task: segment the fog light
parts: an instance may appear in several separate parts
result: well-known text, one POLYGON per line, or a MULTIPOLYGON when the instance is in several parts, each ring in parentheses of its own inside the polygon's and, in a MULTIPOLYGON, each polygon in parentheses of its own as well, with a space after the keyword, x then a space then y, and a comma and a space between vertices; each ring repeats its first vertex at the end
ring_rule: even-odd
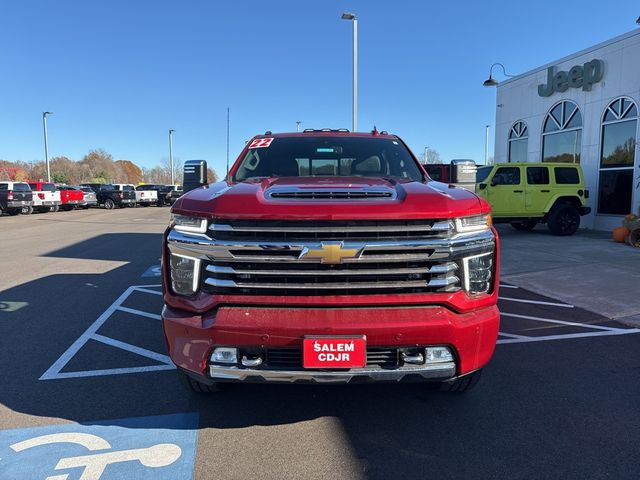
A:
POLYGON ((197 290, 200 265, 200 260, 198 259, 172 253, 170 259, 170 271, 172 288, 175 293, 182 295, 192 295, 197 290))
POLYGON ((442 346, 435 347, 426 347, 425 352, 426 362, 427 364, 432 363, 453 362, 454 360, 453 355, 451 351, 448 347, 442 346))
POLYGON ((487 293, 491 290, 493 273, 493 252, 483 254, 464 258, 463 260, 465 277, 464 282, 465 290, 469 293, 474 294, 483 293, 487 293))
POLYGON ((219 347, 215 348, 211 356, 211 362, 214 363, 237 364, 238 360, 238 348, 219 347))

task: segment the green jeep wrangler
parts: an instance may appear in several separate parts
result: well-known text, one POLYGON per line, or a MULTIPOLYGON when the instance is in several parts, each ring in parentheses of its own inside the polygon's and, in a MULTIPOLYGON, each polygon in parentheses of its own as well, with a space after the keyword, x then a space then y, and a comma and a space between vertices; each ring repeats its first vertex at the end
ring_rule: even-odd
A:
POLYGON ((546 223, 551 233, 555 235, 571 235, 576 232, 580 224, 580 216, 588 214, 591 209, 585 206, 589 193, 585 187, 583 174, 580 165, 567 163, 503 163, 478 168, 476 179, 476 193, 487 200, 492 207, 492 216, 494 223, 510 223, 517 230, 530 231, 539 223, 546 223))

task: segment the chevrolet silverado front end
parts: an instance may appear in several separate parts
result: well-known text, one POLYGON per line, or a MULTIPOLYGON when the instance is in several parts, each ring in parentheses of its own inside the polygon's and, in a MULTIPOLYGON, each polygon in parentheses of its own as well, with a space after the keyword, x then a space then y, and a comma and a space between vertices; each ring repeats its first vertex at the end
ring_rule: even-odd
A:
POLYGON ((225 382, 252 381, 284 382, 437 381, 455 391, 471 387, 493 354, 498 332, 498 236, 490 224, 490 206, 471 192, 430 180, 406 145, 395 135, 352 133, 337 130, 258 136, 247 144, 225 181, 191 191, 180 198, 172 208, 172 223, 165 234, 163 257, 164 308, 161 316, 170 356, 196 391, 208 391, 225 382))

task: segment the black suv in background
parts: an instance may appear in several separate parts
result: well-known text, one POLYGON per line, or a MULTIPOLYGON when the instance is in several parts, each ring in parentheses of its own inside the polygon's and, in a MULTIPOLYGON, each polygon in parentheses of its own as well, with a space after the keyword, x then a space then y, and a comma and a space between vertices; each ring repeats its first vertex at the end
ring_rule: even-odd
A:
POLYGON ((25 213, 30 213, 33 209, 33 194, 28 184, 23 182, 2 181, 4 182, 0 182, 0 215, 5 212, 11 215, 16 215, 25 210, 25 213))
POLYGON ((123 208, 128 205, 135 204, 136 201, 135 190, 118 191, 113 185, 109 184, 87 183, 82 183, 80 187, 89 187, 95 192, 98 205, 103 205, 107 209, 112 209, 116 207, 123 208))
POLYGON ((181 185, 167 185, 169 186, 166 186, 171 188, 171 190, 167 198, 170 205, 174 205, 172 204, 184 193, 183 188, 181 185))

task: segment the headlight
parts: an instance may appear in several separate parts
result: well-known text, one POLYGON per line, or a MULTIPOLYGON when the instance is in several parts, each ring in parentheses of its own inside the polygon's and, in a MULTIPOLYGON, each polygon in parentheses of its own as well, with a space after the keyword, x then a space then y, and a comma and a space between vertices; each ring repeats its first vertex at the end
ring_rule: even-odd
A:
POLYGON ((196 258, 170 253, 170 273, 172 289, 175 293, 182 295, 191 295, 195 293, 198 287, 200 264, 200 260, 196 258))
POLYGON ((170 226, 177 231, 191 233, 205 233, 207 226, 207 220, 202 218, 182 215, 176 214, 172 214, 171 217, 170 226))
POLYGON ((475 294, 488 293, 491 291, 493 276, 493 252, 490 252, 463 258, 464 272, 464 287, 468 294, 475 294))
POLYGON ((483 214, 474 216, 458 218, 455 219, 456 229, 457 233, 462 233, 475 232, 487 230, 492 226, 491 214, 483 214))

